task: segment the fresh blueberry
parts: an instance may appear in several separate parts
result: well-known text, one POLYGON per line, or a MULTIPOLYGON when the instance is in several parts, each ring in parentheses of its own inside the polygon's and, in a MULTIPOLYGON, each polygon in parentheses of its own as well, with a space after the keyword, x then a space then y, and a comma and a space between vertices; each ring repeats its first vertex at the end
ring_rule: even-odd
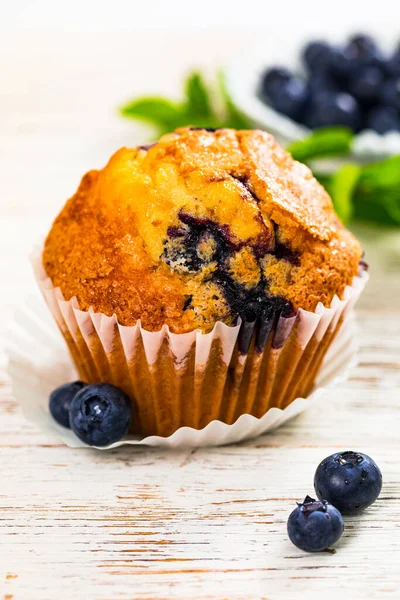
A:
POLYGON ((319 96, 311 104, 308 108, 306 119, 307 124, 311 129, 333 125, 338 125, 347 126, 355 131, 359 130, 361 118, 360 113, 360 109, 358 104, 354 97, 346 93, 326 93, 319 96))
POLYGON ((318 97, 327 93, 339 92, 340 88, 336 80, 327 73, 323 72, 314 72, 310 74, 308 82, 311 98, 316 102, 318 97))
POLYGON ((302 504, 298 504, 289 517, 287 525, 287 529, 289 537, 293 544, 300 549, 309 552, 316 552, 324 550, 336 543, 342 535, 344 527, 343 519, 338 509, 325 500, 316 500, 307 496, 302 504))
POLYGON ((370 36, 365 34, 355 34, 350 38, 346 47, 346 50, 349 55, 350 56, 358 60, 368 59, 372 56, 375 56, 379 50, 374 39, 370 36))
POLYGON ((389 59, 386 64, 386 67, 389 74, 395 77, 396 77, 400 76, 400 45, 399 45, 393 54, 389 59))
POLYGON ((302 53, 303 60, 310 73, 321 72, 326 72, 331 68, 334 54, 334 50, 327 42, 321 41, 312 41, 305 46, 302 53))
POLYGON ((351 37, 348 42, 343 48, 339 49, 334 58, 334 69, 339 76, 349 76, 357 69, 363 66, 377 66, 382 67, 385 62, 383 55, 378 47, 372 37, 363 34, 359 34, 351 37))
POLYGON ((381 100, 384 105, 393 107, 400 112, 400 77, 393 79, 387 81, 382 90, 381 100))
POLYGON ((348 56, 343 48, 339 48, 333 60, 333 71, 338 81, 344 88, 347 84, 347 80, 351 72, 355 70, 356 66, 352 60, 348 56))
POLYGON ((348 514, 360 511, 371 505, 379 496, 382 486, 382 475, 380 470, 373 460, 367 455, 351 451, 345 451, 328 457, 320 463, 315 474, 314 485, 318 498, 325 498, 342 512, 348 514))
POLYGON ((131 420, 131 405, 128 396, 118 388, 108 383, 89 384, 74 396, 70 409, 70 425, 75 434, 84 442, 89 445, 103 447, 118 441, 127 434, 131 420))
POLYGON ((362 103, 372 103, 378 99, 384 82, 384 76, 382 70, 377 67, 371 66, 367 66, 356 70, 356 72, 350 77, 348 88, 350 93, 358 100, 362 103))
POLYGON ((372 129, 380 134, 384 134, 390 131, 400 131, 400 120, 398 112, 393 107, 381 107, 383 106, 374 108, 369 112, 366 125, 368 129, 372 129))
POLYGON ((293 119, 298 120, 300 117, 303 111, 309 96, 309 92, 306 83, 299 79, 295 78, 292 78, 281 85, 271 96, 271 103, 276 110, 288 116, 293 119))
POLYGON ((282 84, 292 79, 292 75, 288 69, 281 67, 274 67, 269 69, 263 74, 261 82, 261 89, 262 93, 266 98, 270 99, 276 92, 276 90, 280 88, 282 84))
POLYGON ((381 60, 382 54, 375 41, 371 36, 363 34, 356 34, 351 37, 344 49, 346 56, 355 63, 360 65, 375 64, 381 60))
POLYGON ((73 398, 80 390, 87 385, 81 381, 75 381, 75 382, 63 384, 51 392, 49 400, 49 410, 56 422, 63 426, 68 428, 70 427, 69 416, 70 406, 73 398))

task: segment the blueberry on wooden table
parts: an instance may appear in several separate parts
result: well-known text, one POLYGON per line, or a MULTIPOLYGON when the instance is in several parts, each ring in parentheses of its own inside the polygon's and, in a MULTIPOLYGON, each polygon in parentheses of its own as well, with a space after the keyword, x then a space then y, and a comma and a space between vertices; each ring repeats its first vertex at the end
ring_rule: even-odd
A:
POLYGON ((70 428, 69 414, 71 403, 74 397, 80 390, 87 385, 81 381, 76 381, 74 382, 64 384, 58 387, 50 394, 49 403, 49 409, 51 414, 57 423, 67 428, 70 428))
POLYGON ((298 504, 289 517, 287 525, 287 529, 289 537, 293 544, 300 549, 309 552, 316 552, 325 550, 337 542, 341 536, 344 530, 344 525, 342 517, 339 511, 326 500, 316 500, 307 496, 303 503, 298 504))
POLYGON ((108 383, 90 384, 75 395, 72 401, 69 414, 71 428, 78 438, 90 446, 104 447, 121 440, 128 432, 131 420, 131 404, 129 398, 122 390, 108 383))
POLYGON ((382 486, 382 474, 375 462, 367 455, 351 451, 346 451, 331 455, 322 461, 315 472, 314 485, 318 498, 327 500, 344 514, 349 514, 357 512, 370 506, 379 496, 382 486))

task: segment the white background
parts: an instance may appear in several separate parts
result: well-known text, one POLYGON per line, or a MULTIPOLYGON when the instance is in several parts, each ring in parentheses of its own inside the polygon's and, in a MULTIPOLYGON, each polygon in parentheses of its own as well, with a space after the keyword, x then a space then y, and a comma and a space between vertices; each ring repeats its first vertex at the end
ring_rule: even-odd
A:
POLYGON ((219 0, 112 0, 70 0, 61 2, 54 0, 3 0, 0 23, 1 29, 49 27, 60 30, 93 31, 120 29, 135 30, 145 28, 169 29, 173 28, 244 27, 255 27, 269 31, 275 31, 278 26, 282 35, 296 35, 297 31, 340 32, 357 28, 367 28, 372 30, 386 26, 391 31, 399 21, 400 8, 399 3, 393 0, 383 0, 376 2, 341 0, 326 2, 315 0, 294 1, 242 0, 223 1, 219 0))

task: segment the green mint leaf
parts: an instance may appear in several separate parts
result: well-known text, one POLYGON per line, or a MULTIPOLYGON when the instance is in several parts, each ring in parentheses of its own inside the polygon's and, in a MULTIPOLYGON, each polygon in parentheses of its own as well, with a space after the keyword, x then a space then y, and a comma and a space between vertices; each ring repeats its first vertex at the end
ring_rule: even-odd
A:
POLYGON ((120 111, 123 116, 147 122, 156 126, 160 133, 165 133, 171 131, 182 124, 182 121, 186 120, 184 111, 181 105, 173 102, 161 97, 144 97, 133 101, 121 107, 120 111))
POLYGON ((187 79, 185 83, 186 101, 186 105, 185 109, 188 117, 196 120, 197 121, 204 118, 207 122, 214 117, 212 109, 212 105, 209 92, 208 92, 207 87, 201 74, 197 72, 193 72, 187 79))
POLYGON ((338 155, 345 155, 349 153, 354 136, 353 132, 349 129, 345 127, 328 127, 315 130, 311 135, 299 141, 293 143, 288 146, 288 150, 296 160, 303 162, 312 159, 338 155))
POLYGON ((355 202, 355 217, 361 220, 373 221, 378 223, 392 225, 400 225, 400 156, 394 156, 379 162, 370 164, 363 167, 354 198, 355 202))
POLYGON ((385 206, 387 213, 390 217, 392 219, 392 223, 400 225, 400 190, 393 190, 392 193, 387 195, 385 201, 385 206))
POLYGON ((329 189, 335 209, 342 221, 346 224, 350 221, 353 211, 353 194, 360 176, 361 170, 361 166, 354 164, 347 164, 343 166, 333 175, 329 185, 329 189))
POLYGON ((314 173, 316 177, 325 188, 331 196, 338 212, 343 217, 343 205, 344 207, 344 221, 346 221, 346 191, 340 191, 348 186, 347 193, 351 194, 353 216, 354 220, 362 221, 385 225, 400 225, 400 154, 378 162, 358 167, 360 175, 353 174, 356 181, 352 183, 352 171, 339 175, 314 173))
POLYGON ((391 188, 400 186, 400 155, 397 155, 378 162, 369 164, 363 167, 362 175, 359 184, 368 189, 370 188, 374 189, 378 187, 381 188, 391 188))
POLYGON ((218 80, 221 96, 225 106, 224 107, 226 116, 221 126, 236 129, 248 129, 252 128, 252 124, 249 118, 236 107, 230 95, 226 84, 226 80, 224 72, 221 69, 218 74, 218 80))
POLYGON ((382 203, 382 193, 368 193, 367 195, 356 190, 354 198, 354 219, 359 221, 370 222, 377 224, 388 225, 395 225, 400 226, 400 197, 399 193, 386 193, 384 201, 382 203))
POLYGON ((213 106, 211 93, 205 82, 201 73, 195 72, 189 75, 185 83, 185 101, 181 103, 174 102, 162 97, 144 97, 133 100, 120 108, 122 116, 146 122, 156 126, 158 136, 171 131, 177 128, 191 125, 199 127, 229 127, 239 129, 251 128, 251 122, 234 104, 227 90, 223 73, 219 72, 219 89, 224 106, 224 115, 219 115, 213 106))
POLYGON ((330 187, 333 175, 328 173, 323 173, 313 172, 314 177, 319 181, 319 182, 328 192, 330 195, 330 187))

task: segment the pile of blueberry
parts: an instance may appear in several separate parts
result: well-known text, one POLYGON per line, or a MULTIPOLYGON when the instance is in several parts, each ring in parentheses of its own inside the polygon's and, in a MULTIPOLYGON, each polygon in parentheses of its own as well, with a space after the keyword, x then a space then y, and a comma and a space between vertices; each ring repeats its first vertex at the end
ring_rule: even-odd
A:
POLYGON ((355 133, 368 128, 381 134, 391 131, 400 131, 400 44, 392 55, 388 56, 381 50, 372 37, 365 35, 353 35, 344 46, 333 46, 324 41, 313 41, 306 45, 301 54, 306 73, 305 79, 295 75, 285 68, 275 67, 267 70, 262 77, 260 94, 262 99, 278 111, 312 129, 334 125, 349 126, 355 133))
POLYGON ((50 412, 57 423, 72 430, 83 442, 91 446, 104 447, 120 440, 128 433, 132 415, 131 403, 127 395, 117 387, 107 383, 86 384, 80 381, 65 384, 55 389, 50 395, 49 406, 50 412))
POLYGON ((302 504, 298 504, 289 517, 287 525, 289 537, 293 544, 302 550, 309 552, 315 552, 325 550, 338 541, 344 530, 344 525, 342 514, 354 514, 370 506, 379 496, 382 486, 382 474, 375 462, 367 455, 351 451, 347 451, 331 455, 322 461, 315 472, 314 487, 318 500, 307 496, 302 504))

